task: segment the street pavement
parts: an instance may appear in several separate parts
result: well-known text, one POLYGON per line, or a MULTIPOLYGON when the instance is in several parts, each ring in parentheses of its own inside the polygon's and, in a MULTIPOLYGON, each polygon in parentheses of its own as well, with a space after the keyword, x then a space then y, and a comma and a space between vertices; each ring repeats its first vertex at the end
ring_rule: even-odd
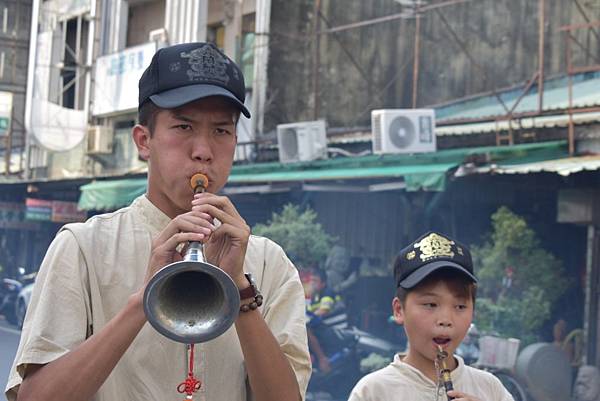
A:
POLYGON ((1 389, 0 393, 0 401, 7 401, 4 392, 10 370, 18 346, 20 335, 20 331, 16 327, 9 324, 5 321, 3 316, 0 316, 0 385, 1 389))

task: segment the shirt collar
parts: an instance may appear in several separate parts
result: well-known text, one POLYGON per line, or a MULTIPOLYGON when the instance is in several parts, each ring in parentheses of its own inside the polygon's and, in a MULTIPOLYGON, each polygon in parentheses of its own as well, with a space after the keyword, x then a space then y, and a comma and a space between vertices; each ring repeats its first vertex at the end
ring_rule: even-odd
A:
POLYGON ((145 219, 147 224, 151 230, 154 234, 162 231, 171 220, 168 216, 157 207, 149 200, 145 194, 135 199, 133 203, 132 202, 132 207, 140 212, 145 219))
MULTIPOLYGON (((391 365, 406 372, 407 375, 418 381, 435 387, 437 385, 433 381, 416 368, 402 361, 403 356, 399 353, 394 356, 394 360, 392 361, 391 365)), ((452 381, 460 381, 464 373, 465 367, 464 361, 461 357, 457 355, 453 355, 457 362, 457 367, 451 371, 451 377, 452 381)))

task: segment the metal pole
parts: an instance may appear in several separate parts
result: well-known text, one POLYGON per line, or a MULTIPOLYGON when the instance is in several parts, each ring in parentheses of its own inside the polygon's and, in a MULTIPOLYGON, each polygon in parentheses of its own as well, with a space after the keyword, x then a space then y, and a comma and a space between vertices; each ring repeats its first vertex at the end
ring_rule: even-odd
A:
POLYGON ((318 119, 319 115, 319 94, 320 86, 319 77, 320 55, 320 38, 319 34, 320 30, 320 0, 315 0, 314 7, 314 13, 313 15, 315 19, 314 31, 313 35, 314 39, 313 72, 313 118, 314 120, 318 119))
POLYGON ((25 127, 25 173, 25 179, 30 178, 30 163, 31 141, 32 130, 31 119, 33 96, 33 92, 34 78, 36 62, 37 42, 38 24, 39 16, 40 0, 33 0, 30 36, 30 46, 28 64, 28 73, 26 93, 25 119, 24 123, 25 127))
POLYGON ((594 261, 596 238, 596 232, 594 224, 590 224, 587 228, 586 274, 585 291, 584 317, 583 326, 584 344, 586 344, 586 349, 583 356, 583 362, 586 364, 594 364, 596 359, 596 348, 597 320, 598 302, 596 288, 597 272, 594 268, 594 261))
POLYGON ((12 151, 12 143, 14 131, 13 127, 14 113, 14 96, 12 96, 11 103, 11 110, 9 123, 7 128, 6 149, 6 154, 5 158, 6 164, 6 169, 5 174, 7 177, 10 176, 11 155, 12 151))
POLYGON ((572 102, 573 98, 572 77, 571 45, 570 30, 566 34, 567 69, 568 83, 568 141, 569 155, 573 156, 574 152, 574 127, 573 123, 572 102))
POLYGON ((419 69, 419 51, 420 43, 419 45, 420 35, 420 20, 421 18, 418 8, 416 12, 415 27, 415 39, 414 48, 413 71, 413 76, 412 108, 416 108, 417 104, 418 81, 419 69))
POLYGON ((540 113, 543 109, 544 76, 544 61, 545 29, 545 0, 539 0, 539 33, 538 42, 539 46, 538 51, 538 62, 539 66, 538 79, 538 110, 540 113))

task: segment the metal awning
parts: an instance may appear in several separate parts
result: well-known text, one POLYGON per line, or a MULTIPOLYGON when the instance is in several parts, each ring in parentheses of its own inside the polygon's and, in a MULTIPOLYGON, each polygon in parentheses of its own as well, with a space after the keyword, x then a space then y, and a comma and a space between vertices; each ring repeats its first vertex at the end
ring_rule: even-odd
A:
MULTIPOLYGON (((476 134, 510 130, 509 124, 512 124, 512 129, 528 129, 541 128, 564 127, 568 126, 570 116, 566 113, 556 115, 520 118, 518 122, 505 120, 493 122, 472 123, 464 124, 437 126, 434 131, 439 136, 450 135, 476 134)), ((600 112, 591 112, 587 113, 581 113, 573 114, 573 123, 576 125, 597 123, 600 122, 600 112)))
POLYGON ((132 200, 146 192, 147 178, 132 178, 130 179, 119 179, 95 181, 80 187, 81 195, 78 204, 78 208, 82 210, 114 210, 129 204, 132 200))
POLYGON ((570 157, 565 158, 513 165, 491 165, 474 169, 470 172, 483 174, 487 173, 502 174, 521 174, 540 173, 544 172, 555 173, 564 176, 584 171, 591 171, 600 170, 600 155, 594 155, 590 156, 570 157))
MULTIPOLYGON (((394 181, 393 188, 398 189, 399 182, 403 183, 402 188, 407 191, 444 191, 449 173, 471 159, 477 159, 479 163, 510 163, 514 165, 553 159, 567 156, 566 140, 509 146, 498 146, 441 150, 433 153, 372 155, 356 157, 344 157, 300 163, 283 164, 279 163, 264 163, 234 166, 225 189, 233 193, 248 193, 240 187, 255 187, 257 192, 267 191, 266 186, 276 186, 275 190, 282 190, 281 186, 290 183, 310 184, 308 188, 313 188, 315 184, 342 182, 348 185, 354 185, 372 180, 371 184, 384 184, 390 180, 394 181)), ((146 178, 95 181, 81 187, 81 195, 78 208, 86 210, 112 210, 127 205, 138 196, 146 192, 146 178)), ((382 190, 378 187, 372 190, 382 190)))

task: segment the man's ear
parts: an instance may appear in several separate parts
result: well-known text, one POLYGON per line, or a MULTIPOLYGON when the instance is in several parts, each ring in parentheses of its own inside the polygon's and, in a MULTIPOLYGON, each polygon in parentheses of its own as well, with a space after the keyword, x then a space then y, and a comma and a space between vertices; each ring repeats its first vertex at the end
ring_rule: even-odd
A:
POLYGON ((133 140, 138 150, 138 155, 139 159, 146 161, 150 158, 150 149, 149 142, 151 138, 151 135, 148 127, 138 124, 133 127, 132 134, 133 140))
POLYGON ((392 306, 394 319, 396 323, 402 325, 404 322, 404 308, 401 302, 398 297, 394 297, 393 301, 392 302, 392 306))

